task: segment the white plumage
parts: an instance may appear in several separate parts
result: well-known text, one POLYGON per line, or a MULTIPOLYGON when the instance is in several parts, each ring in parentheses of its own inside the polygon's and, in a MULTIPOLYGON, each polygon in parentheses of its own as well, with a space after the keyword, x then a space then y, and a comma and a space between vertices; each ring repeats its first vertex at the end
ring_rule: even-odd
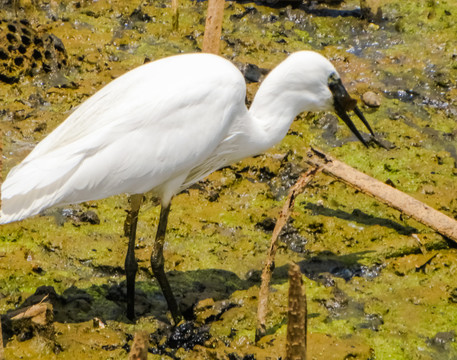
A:
POLYGON ((0 223, 16 221, 34 215, 51 206, 98 199, 121 193, 140 193, 153 190, 167 205, 173 195, 217 169, 240 159, 263 152, 283 138, 295 116, 302 111, 329 110, 333 107, 332 95, 327 84, 328 75, 336 72, 333 66, 319 54, 305 51, 293 54, 270 74, 262 85, 249 112, 245 105, 245 84, 243 76, 233 64, 223 58, 209 54, 191 54, 174 56, 143 65, 111 82, 77 108, 68 118, 39 144, 23 161, 10 172, 2 186, 2 205, 0 223))
POLYGON ((184 55, 161 60, 139 67, 110 83, 86 101, 28 155, 23 162, 10 172, 2 187, 2 223, 23 219, 51 206, 102 198, 121 193, 139 193, 155 189, 160 196, 170 197, 181 184, 176 178, 185 178, 188 172, 212 156, 216 147, 226 138, 235 115, 244 99, 245 85, 240 73, 227 61, 213 55, 184 55))

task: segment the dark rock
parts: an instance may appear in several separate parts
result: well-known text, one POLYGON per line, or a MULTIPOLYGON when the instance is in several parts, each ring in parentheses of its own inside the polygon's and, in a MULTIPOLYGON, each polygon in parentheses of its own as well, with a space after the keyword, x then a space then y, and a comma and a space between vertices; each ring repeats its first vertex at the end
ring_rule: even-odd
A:
POLYGON ((428 340, 429 345, 445 350, 447 349, 449 345, 448 344, 455 341, 455 332, 456 331, 452 330, 451 331, 443 332, 438 332, 433 338, 429 339, 428 340))
POLYGON ((373 331, 378 331, 380 326, 384 324, 384 322, 381 316, 377 314, 366 314, 365 319, 367 321, 359 325, 360 328, 365 329, 369 329, 373 331))
POLYGON ((150 16, 142 11, 141 8, 136 8, 130 15, 130 20, 132 21, 149 22, 153 19, 150 16))
POLYGON ((273 231, 276 223, 276 220, 270 217, 266 217, 255 225, 258 228, 264 231, 270 232, 273 231))
POLYGON ((210 190, 208 193, 207 199, 211 202, 213 202, 218 200, 220 195, 218 191, 210 190))
POLYGON ((43 122, 39 124, 35 127, 34 132, 41 132, 47 129, 47 124, 44 122, 43 122))
POLYGON ((85 222, 87 222, 91 224, 96 225, 100 224, 100 220, 97 214, 93 211, 89 210, 90 211, 83 212, 80 216, 80 221, 85 222))
POLYGON ((206 326, 200 327, 196 327, 193 322, 184 322, 184 323, 174 328, 168 339, 166 343, 168 348, 169 347, 174 349, 183 348, 186 350, 190 350, 196 345, 203 345, 205 341, 210 338, 209 332, 209 328, 206 326))
POLYGON ((97 214, 93 210, 83 211, 82 209, 64 208, 58 214, 52 214, 56 216, 56 220, 60 225, 69 220, 72 221, 75 225, 79 223, 85 223, 83 222, 89 223, 93 225, 97 225, 100 224, 100 220, 97 214))
POLYGON ((243 69, 243 74, 247 82, 259 82, 260 78, 262 74, 258 66, 254 64, 246 64, 243 69))
POLYGON ((279 237, 281 241, 285 243, 292 251, 299 253, 306 253, 306 245, 308 241, 305 237, 301 235, 298 229, 294 227, 291 223, 294 219, 290 219, 288 223, 282 229, 279 237))
POLYGON ((454 289, 450 291, 449 298, 449 302, 454 303, 456 303, 457 305, 457 288, 454 288, 454 289))

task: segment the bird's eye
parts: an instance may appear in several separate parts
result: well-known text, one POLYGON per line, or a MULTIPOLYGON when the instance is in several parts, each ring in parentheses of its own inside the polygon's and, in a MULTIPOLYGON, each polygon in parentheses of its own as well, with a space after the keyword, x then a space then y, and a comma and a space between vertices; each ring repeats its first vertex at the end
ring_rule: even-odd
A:
POLYGON ((332 93, 333 94, 334 102, 338 103, 338 105, 346 111, 352 111, 357 104, 357 101, 350 96, 346 90, 342 82, 337 73, 332 73, 328 79, 328 86, 332 93))
POLYGON ((334 84, 338 82, 339 81, 341 81, 337 73, 336 72, 332 72, 329 77, 328 80, 328 85, 334 84))

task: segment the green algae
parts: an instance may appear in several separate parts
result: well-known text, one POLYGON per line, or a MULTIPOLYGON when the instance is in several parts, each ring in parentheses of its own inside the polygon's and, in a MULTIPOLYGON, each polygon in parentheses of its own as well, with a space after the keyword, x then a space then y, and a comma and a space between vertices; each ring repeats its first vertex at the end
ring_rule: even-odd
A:
MULTIPOLYGON (((214 173, 200 186, 175 197, 170 215, 165 254, 170 280, 179 300, 188 308, 205 299, 214 299, 213 313, 221 317, 210 323, 210 340, 190 351, 176 350, 176 358, 227 358, 229 354, 252 355, 260 359, 284 357, 287 316, 287 264, 292 260, 302 263, 302 270, 313 269, 313 264, 329 262, 328 269, 304 278, 308 295, 310 359, 451 359, 457 356, 455 340, 439 345, 432 341, 439 332, 454 332, 457 318, 455 299, 455 249, 435 232, 345 185, 321 175, 297 199, 292 225, 306 241, 306 253, 296 253, 282 245, 278 253, 267 322, 268 336, 255 346, 255 318, 259 282, 255 272, 261 270, 271 234, 257 226, 265 217, 276 218, 294 174, 286 164, 303 171, 306 145, 316 146, 381 181, 385 181, 455 218, 457 213, 455 133, 457 68, 455 60, 456 4, 451 1, 380 1, 385 19, 377 25, 352 17, 316 16, 291 7, 283 9, 231 2, 226 5, 221 47, 223 55, 239 63, 252 63, 269 70, 291 51, 316 48, 334 61, 351 93, 358 97, 370 89, 383 95, 380 109, 362 108, 376 132, 396 147, 388 151, 380 148, 364 149, 340 123, 334 136, 324 141, 324 114, 304 114, 294 123, 285 139, 268 153, 214 173), (358 268, 378 269, 373 276, 341 276, 358 268), (234 305, 224 312, 216 309, 223 302, 234 305), (417 232, 423 247, 411 236, 417 232), (412 97, 405 98, 402 91, 411 91, 412 97), (331 270, 337 263, 343 272, 331 270)), ((93 299, 89 307, 64 307, 54 323, 54 338, 38 336, 23 342, 15 335, 6 340, 6 358, 125 358, 133 332, 142 329, 155 334, 167 321, 166 306, 149 269, 149 259, 159 208, 147 204, 139 215, 137 256, 140 268, 136 283, 148 305, 135 325, 128 322, 124 314, 125 303, 107 298, 122 280, 127 239, 122 237, 127 197, 119 196, 74 207, 97 212, 101 224, 95 225, 69 220, 58 226, 59 218, 53 213, 0 228, 0 313, 19 307, 41 285, 51 285, 63 297, 79 290, 93 299)), ((79 2, 66 2, 47 10, 43 3, 20 10, 18 14, 43 25, 64 42, 72 67, 66 78, 79 85, 75 88, 54 88, 45 80, 38 89, 33 79, 24 79, 16 85, 0 85, 3 107, 1 124, 6 133, 4 173, 8 172, 32 146, 60 123, 72 109, 113 78, 142 63, 176 53, 195 51, 201 47, 206 3, 184 1, 180 10, 180 30, 172 32, 172 11, 168 2, 79 2), (40 106, 26 101, 37 94, 46 101, 40 106), (43 130, 35 131, 41 122, 47 124, 43 130)), ((257 85, 248 84, 248 101, 252 101, 257 85)), ((359 2, 347 1, 340 9, 353 9, 359 2)), ((173 358, 163 353, 152 358, 173 358)))

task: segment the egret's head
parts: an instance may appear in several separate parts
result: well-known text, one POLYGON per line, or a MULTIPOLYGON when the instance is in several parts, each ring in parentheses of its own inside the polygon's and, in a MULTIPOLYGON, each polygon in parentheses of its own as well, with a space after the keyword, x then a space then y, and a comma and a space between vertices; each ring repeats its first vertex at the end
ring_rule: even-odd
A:
POLYGON ((308 111, 334 111, 340 117, 363 144, 366 145, 366 143, 349 116, 347 112, 354 111, 374 137, 374 134, 369 124, 357 106, 357 101, 350 97, 343 84, 337 71, 330 61, 323 56, 313 51, 301 51, 292 54, 280 65, 281 69, 274 75, 277 79, 287 86, 286 92, 291 96, 297 99, 296 103, 300 105, 299 112, 308 111))

